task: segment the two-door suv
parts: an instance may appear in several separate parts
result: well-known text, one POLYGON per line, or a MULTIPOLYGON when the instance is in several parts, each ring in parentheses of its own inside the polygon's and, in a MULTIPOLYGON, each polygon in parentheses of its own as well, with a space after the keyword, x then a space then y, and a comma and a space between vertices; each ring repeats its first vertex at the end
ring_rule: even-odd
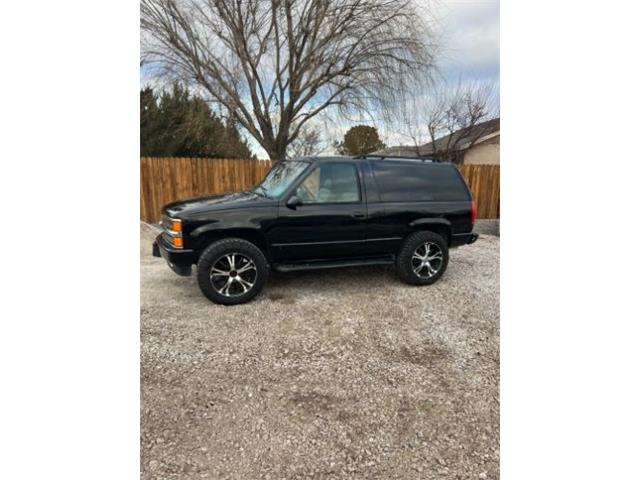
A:
POLYGON ((475 216, 475 204, 459 170, 452 164, 420 159, 372 156, 356 157, 321 157, 282 161, 274 166, 259 185, 249 191, 199 198, 167 204, 162 211, 163 232, 154 241, 153 254, 164 258, 175 272, 181 275, 190 275, 193 265, 197 265, 197 281, 204 295, 214 302, 229 305, 247 302, 258 294, 266 282, 270 268, 284 273, 297 270, 394 263, 399 277, 411 285, 428 285, 437 281, 447 269, 449 248, 472 243, 479 237, 472 232, 475 216))

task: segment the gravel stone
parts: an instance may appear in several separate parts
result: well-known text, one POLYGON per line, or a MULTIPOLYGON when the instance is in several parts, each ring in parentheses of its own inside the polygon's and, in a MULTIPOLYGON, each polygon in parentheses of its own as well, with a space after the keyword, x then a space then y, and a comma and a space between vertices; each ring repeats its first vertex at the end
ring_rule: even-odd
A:
POLYGON ((500 236, 500 219, 476 219, 473 231, 481 235, 489 235, 500 236))
POLYGON ((390 267, 370 267, 290 273, 272 273, 263 292, 252 303, 228 307, 212 304, 200 293, 194 277, 176 276, 162 259, 151 257, 151 243, 158 231, 155 226, 141 224, 141 478, 146 479, 301 479, 426 479, 499 478, 499 237, 483 234, 475 244, 452 250, 448 270, 436 285, 415 288, 399 281, 390 267))

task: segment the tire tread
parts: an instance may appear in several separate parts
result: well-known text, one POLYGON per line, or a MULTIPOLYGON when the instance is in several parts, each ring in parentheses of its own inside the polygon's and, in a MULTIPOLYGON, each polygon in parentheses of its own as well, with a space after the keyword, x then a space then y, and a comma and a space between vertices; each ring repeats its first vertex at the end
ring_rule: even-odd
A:
POLYGON ((410 234, 405 240, 399 251, 396 258, 396 272, 400 279, 409 284, 414 285, 429 285, 435 283, 444 273, 448 265, 449 256, 447 242, 441 235, 431 231, 421 231, 410 234), (415 274, 411 266, 411 259, 416 248, 422 243, 428 242, 427 241, 438 243, 443 253, 443 264, 439 271, 434 277, 427 279, 422 279, 415 274))
POLYGON ((260 293, 267 279, 269 267, 265 256, 261 249, 254 244, 246 240, 234 237, 232 238, 227 238, 216 241, 209 245, 200 256, 197 265, 197 278, 198 284, 203 294, 210 300, 215 303, 226 305, 234 305, 247 302, 251 300, 260 293), (212 263, 221 255, 234 249, 239 253, 250 255, 256 266, 258 274, 255 286, 245 294, 235 297, 225 297, 214 290, 209 279, 209 273, 212 263))

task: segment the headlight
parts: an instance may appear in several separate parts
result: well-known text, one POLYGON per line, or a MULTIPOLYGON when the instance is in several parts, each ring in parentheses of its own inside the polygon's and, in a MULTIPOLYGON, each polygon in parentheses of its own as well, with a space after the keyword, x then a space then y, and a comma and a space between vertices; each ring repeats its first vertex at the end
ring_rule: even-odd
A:
POLYGON ((171 219, 171 230, 177 232, 182 232, 182 221, 179 219, 171 219))

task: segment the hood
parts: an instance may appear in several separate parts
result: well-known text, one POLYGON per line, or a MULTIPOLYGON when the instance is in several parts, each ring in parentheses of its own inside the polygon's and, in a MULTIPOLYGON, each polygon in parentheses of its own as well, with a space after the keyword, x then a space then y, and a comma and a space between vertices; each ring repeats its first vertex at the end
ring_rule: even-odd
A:
POLYGON ((266 206, 271 206, 275 204, 276 200, 270 199, 252 192, 239 192, 219 195, 200 197, 171 203, 164 206, 163 213, 173 218, 184 218, 188 216, 205 212, 242 208, 266 206))

